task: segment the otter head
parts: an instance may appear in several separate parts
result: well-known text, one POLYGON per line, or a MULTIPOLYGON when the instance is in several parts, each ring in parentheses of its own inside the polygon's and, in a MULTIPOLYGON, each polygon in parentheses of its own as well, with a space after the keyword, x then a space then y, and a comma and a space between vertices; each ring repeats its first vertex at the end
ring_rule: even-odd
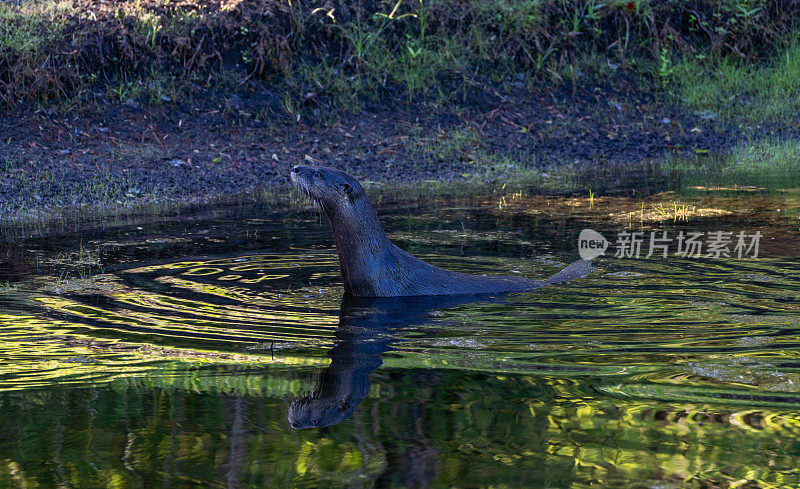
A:
POLYGON ((366 193, 360 184, 346 173, 334 169, 306 166, 294 166, 290 175, 293 184, 311 198, 322 206, 325 211, 344 210, 357 204, 362 199, 366 199, 366 193))
POLYGON ((322 207, 330 222, 336 244, 345 291, 357 295, 375 295, 378 288, 377 281, 383 280, 381 272, 385 267, 386 254, 392 250, 391 246, 381 226, 376 212, 372 207, 362 186, 354 179, 345 173, 337 170, 317 167, 295 166, 291 172, 291 179, 294 185, 305 193, 322 207))
POLYGON ((351 416, 358 404, 352 406, 348 401, 338 402, 334 399, 326 398, 316 398, 312 396, 308 396, 296 400, 289 408, 288 420, 291 427, 295 429, 314 428, 319 428, 336 425, 340 423, 351 416))

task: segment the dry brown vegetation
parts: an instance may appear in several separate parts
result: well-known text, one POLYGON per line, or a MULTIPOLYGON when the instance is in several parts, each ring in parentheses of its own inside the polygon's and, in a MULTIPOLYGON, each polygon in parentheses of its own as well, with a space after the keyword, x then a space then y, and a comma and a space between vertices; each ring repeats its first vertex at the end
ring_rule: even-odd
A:
POLYGON ((655 80, 670 74, 673 55, 760 57, 793 37, 800 14, 800 2, 789 0, 599 1, 587 0, 404 0, 347 2, 332 1, 244 0, 240 1, 168 0, 103 1, 79 0, 72 2, 22 0, 19 4, 0 4, 0 96, 5 104, 70 98, 97 87, 110 87, 119 98, 137 98, 131 82, 145 76, 189 92, 221 84, 239 87, 267 86, 284 88, 288 111, 313 99, 351 93, 367 94, 400 88, 411 96, 427 91, 444 77, 468 83, 480 83, 514 73, 564 83, 586 75, 585 71, 632 67, 655 80), (600 62, 592 57, 602 52, 600 62))

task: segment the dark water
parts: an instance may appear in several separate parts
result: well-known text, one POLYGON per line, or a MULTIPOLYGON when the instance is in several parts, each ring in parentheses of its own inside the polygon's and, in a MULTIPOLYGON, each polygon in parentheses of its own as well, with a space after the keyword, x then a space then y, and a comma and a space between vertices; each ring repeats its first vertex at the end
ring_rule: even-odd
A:
POLYGON ((589 210, 584 203, 559 200, 478 201, 386 206, 381 217, 395 243, 438 265, 464 271, 545 277, 577 257, 578 231, 589 226, 611 236, 621 229, 763 231, 762 256, 756 259, 599 259, 595 273, 579 281, 503 297, 344 301, 326 220, 313 212, 280 213, 257 207, 218 208, 198 216, 28 240, 7 248, 0 281, 9 283, 0 295, 0 487, 800 487, 800 267, 796 242, 800 231, 796 201, 741 197, 713 202, 696 201, 696 208, 735 209, 737 213, 713 213, 684 222, 637 222, 621 201, 598 202, 589 210))

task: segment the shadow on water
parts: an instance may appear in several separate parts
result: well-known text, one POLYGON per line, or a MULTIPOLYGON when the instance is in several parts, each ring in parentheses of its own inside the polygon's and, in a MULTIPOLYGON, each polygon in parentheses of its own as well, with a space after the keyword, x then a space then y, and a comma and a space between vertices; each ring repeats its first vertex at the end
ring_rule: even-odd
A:
MULTIPOLYGON (((581 280, 502 298, 446 297, 363 301, 344 298, 327 225, 317 214, 275 215, 260 209, 223 209, 213 218, 101 230, 79 237, 30 240, 4 256, 23 261, 1 265, 7 281, 0 294, 0 486, 162 487, 393 487, 464 486, 497 487, 791 487, 800 485, 797 466, 800 387, 800 267, 797 260, 797 214, 782 203, 778 212, 653 225, 670 231, 737 226, 766 233, 764 255, 756 259, 600 259, 596 272, 581 280)), ((582 228, 591 227, 609 236, 620 229, 618 207, 570 213, 585 202, 569 201, 550 214, 545 200, 522 200, 494 206, 457 204, 429 209, 395 207, 382 216, 390 236, 403 247, 438 265, 460 271, 545 277, 575 258, 574 239, 582 228)))

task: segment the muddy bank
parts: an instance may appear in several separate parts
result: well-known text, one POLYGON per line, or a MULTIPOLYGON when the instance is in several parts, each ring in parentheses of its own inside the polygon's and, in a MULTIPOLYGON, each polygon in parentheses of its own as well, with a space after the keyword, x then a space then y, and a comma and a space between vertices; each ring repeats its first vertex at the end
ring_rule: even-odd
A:
MULTIPOLYGON (((261 99, 236 96, 192 101, 184 105, 143 106, 135 104, 109 104, 83 109, 76 115, 20 110, 2 115, 0 131, 0 209, 5 220, 31 211, 92 204, 124 205, 173 199, 200 199, 272 187, 286 182, 289 166, 306 160, 348 171, 362 179, 384 182, 466 179, 473 181, 512 180, 525 174, 547 174, 560 167, 588 167, 619 174, 671 155, 714 155, 746 140, 795 135, 797 127, 736 126, 719 121, 712 113, 696 113, 667 106, 629 86, 582 89, 577 92, 531 93, 523 89, 507 96, 492 90, 477 90, 460 104, 436 109, 425 104, 372 104, 359 114, 342 116, 338 121, 304 120, 281 124, 267 112, 259 112, 261 99)), ((613 175, 606 191, 624 193, 627 182, 615 182, 613 175)))

